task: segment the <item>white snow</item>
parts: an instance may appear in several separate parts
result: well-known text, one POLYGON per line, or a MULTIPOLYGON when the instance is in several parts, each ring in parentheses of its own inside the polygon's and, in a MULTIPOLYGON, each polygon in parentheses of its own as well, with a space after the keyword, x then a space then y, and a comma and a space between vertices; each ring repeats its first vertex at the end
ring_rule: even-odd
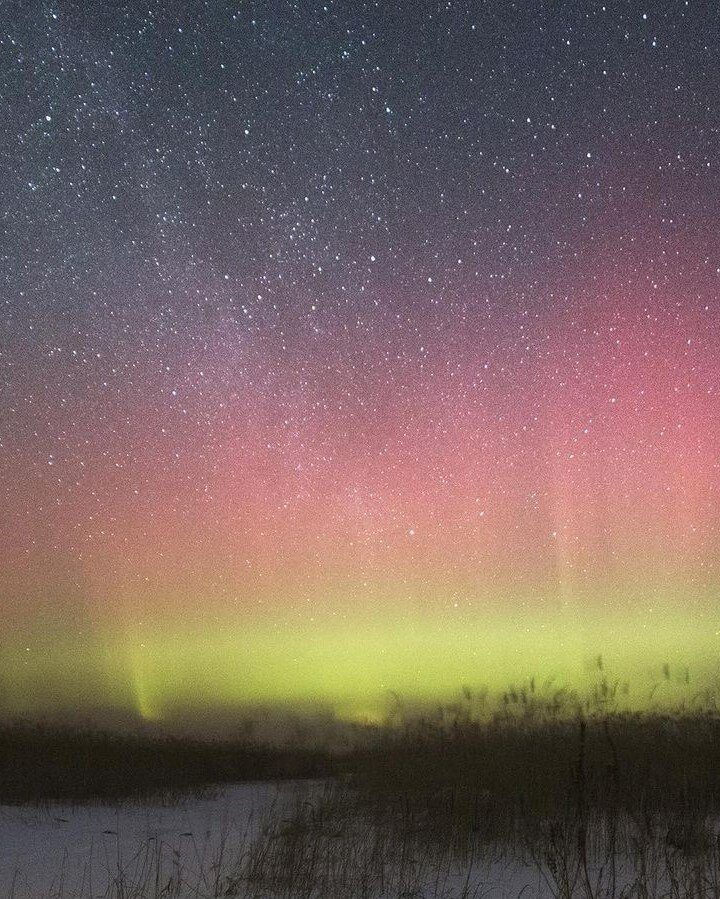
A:
POLYGON ((63 898, 107 896, 114 884, 162 881, 164 886, 177 872, 194 889, 200 881, 200 895, 213 892, 201 888, 222 853, 238 853, 256 831, 260 820, 274 805, 290 800, 294 785, 246 784, 226 787, 210 798, 188 798, 176 804, 124 804, 117 807, 102 805, 41 808, 0 806, 0 896, 27 899, 58 895, 63 898))
MULTIPOLYGON (((274 899, 262 886, 246 884, 237 879, 240 861, 269 817, 289 819, 298 802, 313 798, 313 791, 323 792, 323 783, 262 783, 227 786, 204 798, 190 798, 171 804, 156 803, 43 808, 0 806, 0 899, 143 899, 228 896, 237 894, 274 899)), ((536 863, 501 854, 477 856, 470 869, 449 860, 440 867, 423 865, 417 870, 413 895, 448 899, 463 896, 489 897, 493 899, 544 899, 553 895, 536 863)), ((617 889, 629 886, 634 880, 633 865, 617 855, 617 889)), ((597 865, 591 865, 592 878, 600 871, 597 865)), ((664 879, 659 863, 655 876, 664 879)), ((283 899, 294 899, 286 890, 283 899)))

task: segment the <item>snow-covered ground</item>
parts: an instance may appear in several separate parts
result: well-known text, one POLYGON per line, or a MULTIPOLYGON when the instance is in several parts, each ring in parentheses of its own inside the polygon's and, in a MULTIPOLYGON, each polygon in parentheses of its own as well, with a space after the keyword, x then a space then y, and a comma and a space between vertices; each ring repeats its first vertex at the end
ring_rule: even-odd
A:
MULTIPOLYGON (((282 827, 305 805, 309 808, 323 794, 323 783, 264 783, 227 786, 204 798, 188 798, 172 804, 158 803, 37 808, 0 806, 0 899, 176 899, 230 896, 270 899, 291 899, 308 891, 284 884, 280 892, 261 878, 255 881, 240 874, 265 823, 274 822, 274 834, 263 844, 266 853, 282 827)), ((370 888, 361 874, 357 880, 340 871, 335 883, 343 883, 343 897, 355 897, 357 885, 365 885, 361 895, 449 898, 454 897, 496 899, 544 899, 554 894, 544 877, 552 877, 546 865, 544 875, 537 864, 502 854, 479 856, 462 866, 446 857, 439 862, 423 856, 414 861, 390 851, 378 870, 372 836, 365 842, 365 831, 347 820, 322 831, 323 846, 334 845, 336 828, 346 850, 339 865, 351 864, 372 873, 374 886, 370 888), (406 872, 397 874, 398 863, 406 872)), ((617 896, 634 881, 638 869, 618 855, 610 891, 606 860, 604 889, 592 892, 598 896, 617 896)), ((654 883, 645 882, 646 896, 665 896, 661 861, 665 856, 661 846, 661 855, 646 856, 654 883)), ((590 865, 593 880, 600 866, 590 865)), ((312 896, 323 895, 321 886, 312 896)))
POLYGON ((232 868, 235 858, 256 832, 263 815, 294 797, 294 785, 246 784, 226 787, 210 798, 188 798, 175 804, 126 804, 116 807, 101 805, 70 807, 52 806, 48 809, 0 806, 0 896, 16 899, 38 899, 42 897, 90 897, 127 894, 140 884, 163 888, 181 878, 191 895, 213 895, 215 871, 232 868))
MULTIPOLYGON (((239 869, 239 860, 269 815, 294 807, 299 795, 310 792, 318 785, 282 784, 248 784, 225 787, 207 798, 187 798, 175 804, 124 804, 116 807, 101 805, 41 808, 0 806, 0 897, 11 899, 113 899, 169 896, 208 897, 229 894, 228 874, 239 869)), ((526 866, 498 862, 475 864, 470 879, 462 869, 443 872, 441 883, 428 884, 428 895, 460 896, 469 883, 478 887, 476 895, 501 899, 515 899, 521 893, 527 899, 541 895, 538 871, 526 866)))

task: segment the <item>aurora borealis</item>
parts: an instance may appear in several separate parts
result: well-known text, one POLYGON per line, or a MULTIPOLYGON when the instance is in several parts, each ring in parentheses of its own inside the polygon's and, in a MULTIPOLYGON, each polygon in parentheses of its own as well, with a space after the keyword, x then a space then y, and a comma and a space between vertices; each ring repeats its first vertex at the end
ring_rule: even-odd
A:
POLYGON ((599 654, 642 706, 665 663, 676 681, 689 669, 696 689, 714 683, 720 646, 720 245, 719 15, 710 3, 320 2, 91 3, 67 1, 0 5, 1 203, 0 285, 0 711, 33 715, 115 708, 149 719, 257 704, 327 706, 341 716, 373 716, 391 695, 433 701, 452 698, 465 685, 498 689, 531 677, 582 687, 599 654))

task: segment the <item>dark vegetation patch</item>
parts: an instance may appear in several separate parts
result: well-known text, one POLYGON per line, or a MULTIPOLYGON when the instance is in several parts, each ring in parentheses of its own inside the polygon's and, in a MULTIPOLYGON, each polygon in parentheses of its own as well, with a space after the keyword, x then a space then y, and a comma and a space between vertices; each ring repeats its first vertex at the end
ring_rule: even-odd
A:
POLYGON ((173 738, 149 737, 21 724, 0 725, 0 802, 10 804, 47 802, 118 801, 128 798, 145 799, 202 790, 212 785, 248 781, 328 777, 334 770, 329 755, 318 750, 263 747, 244 742, 223 741, 211 742, 173 738))

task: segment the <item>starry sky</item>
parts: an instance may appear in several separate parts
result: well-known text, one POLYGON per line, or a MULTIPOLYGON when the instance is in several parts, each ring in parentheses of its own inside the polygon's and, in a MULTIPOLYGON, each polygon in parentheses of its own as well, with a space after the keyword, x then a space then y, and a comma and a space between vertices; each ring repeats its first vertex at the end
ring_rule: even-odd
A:
POLYGON ((720 342, 718 214, 720 210, 720 10, 711 2, 487 2, 238 0, 189 3, 5 2, 0 4, 0 397, 0 708, 25 712, 114 706, 159 719, 178 709, 322 701, 341 714, 371 714, 387 691, 423 699, 449 696, 463 684, 501 685, 537 674, 579 683, 600 652, 636 685, 662 664, 713 671, 720 639, 720 342))

